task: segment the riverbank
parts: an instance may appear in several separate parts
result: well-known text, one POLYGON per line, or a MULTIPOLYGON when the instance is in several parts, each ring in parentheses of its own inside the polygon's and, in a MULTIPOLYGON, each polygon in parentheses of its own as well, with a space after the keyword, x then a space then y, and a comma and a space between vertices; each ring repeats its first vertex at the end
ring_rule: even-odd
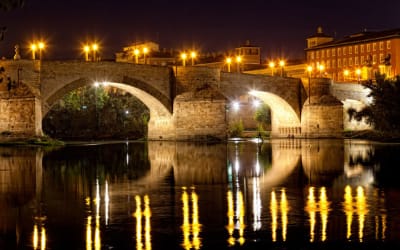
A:
POLYGON ((64 146, 65 144, 64 142, 56 139, 51 138, 46 136, 42 136, 28 137, 12 135, 0 135, 0 146, 20 146, 18 145, 25 146, 64 146))

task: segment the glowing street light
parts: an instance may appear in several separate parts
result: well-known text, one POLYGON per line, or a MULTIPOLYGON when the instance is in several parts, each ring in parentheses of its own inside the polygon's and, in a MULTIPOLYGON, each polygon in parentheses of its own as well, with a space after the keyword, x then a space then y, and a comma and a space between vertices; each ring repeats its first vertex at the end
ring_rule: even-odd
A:
POLYGON ((37 59, 35 58, 35 54, 37 49, 37 45, 33 43, 30 45, 30 48, 32 52, 32 60, 33 60, 37 59))
POLYGON ((237 71, 240 72, 240 64, 242 60, 242 57, 241 56, 237 56, 236 58, 237 66, 237 71))
POLYGON ((346 80, 346 79, 349 75, 349 70, 345 69, 347 70, 344 70, 343 75, 344 73, 344 80, 346 80))
POLYGON ((227 57, 229 58, 226 58, 226 62, 228 67, 228 72, 232 71, 230 70, 230 66, 232 62, 232 58, 231 57, 227 57))
POLYGON ((193 67, 194 63, 194 59, 195 59, 197 55, 196 52, 192 51, 190 55, 191 57, 191 64, 193 67))
POLYGON ((134 50, 135 59, 135 63, 138 64, 138 58, 140 53, 141 52, 137 49, 134 50))
POLYGON ((322 74, 325 68, 324 65, 320 64, 318 67, 318 69, 320 73, 320 77, 322 77, 322 74))
POLYGON ((279 61, 279 65, 281 69, 281 77, 283 77, 283 70, 285 65, 285 61, 281 60, 279 61))
POLYGON ((39 60, 43 59, 42 58, 42 51, 45 47, 45 46, 44 42, 39 42, 37 45, 37 46, 39 49, 39 60))
POLYGON ((187 53, 186 55, 186 53, 182 53, 181 56, 182 62, 182 66, 186 66, 187 53))
POLYGON ((96 54, 97 49, 98 51, 98 47, 97 43, 93 43, 95 44, 92 44, 93 57, 93 61, 97 61, 96 54))
POLYGON ((357 68, 356 71, 357 76, 358 80, 358 83, 360 83, 361 69, 357 68))
POLYGON ((146 63, 146 55, 148 52, 148 48, 146 47, 143 48, 144 63, 145 65, 146 63))
POLYGON ((269 66, 271 69, 271 76, 275 75, 274 74, 274 71, 275 63, 271 61, 269 64, 269 66))
POLYGON ((89 55, 90 49, 89 45, 85 45, 83 48, 85 55, 85 61, 89 61, 89 55))
POLYGON ((308 76, 308 84, 309 82, 308 89, 308 93, 309 103, 310 105, 311 93, 311 74, 313 70, 313 67, 312 66, 308 66, 307 68, 308 76))

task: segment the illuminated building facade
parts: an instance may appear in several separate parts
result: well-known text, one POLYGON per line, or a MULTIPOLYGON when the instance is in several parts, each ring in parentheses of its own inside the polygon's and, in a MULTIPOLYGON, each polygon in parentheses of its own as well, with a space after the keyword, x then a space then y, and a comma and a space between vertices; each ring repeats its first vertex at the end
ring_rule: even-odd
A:
POLYGON ((340 39, 336 39, 324 33, 319 26, 316 34, 307 38, 307 45, 306 51, 307 64, 313 67, 313 74, 331 78, 335 81, 340 82, 348 82, 375 79, 376 73, 385 74, 388 79, 400 74, 400 63, 397 63, 396 59, 400 54, 400 29, 396 29, 373 32, 367 31, 354 34, 340 39), (318 70, 323 67, 323 72, 318 70))

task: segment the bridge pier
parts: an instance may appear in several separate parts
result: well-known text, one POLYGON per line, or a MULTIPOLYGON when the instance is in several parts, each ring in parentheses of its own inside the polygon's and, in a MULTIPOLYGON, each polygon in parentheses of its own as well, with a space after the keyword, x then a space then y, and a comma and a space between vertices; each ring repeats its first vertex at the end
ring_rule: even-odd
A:
POLYGON ((330 94, 330 79, 322 78, 314 78, 310 80, 311 86, 306 87, 311 87, 310 92, 311 94, 305 102, 302 109, 301 116, 301 131, 302 137, 308 138, 339 137, 339 138, 343 136, 343 104, 337 98, 330 94))

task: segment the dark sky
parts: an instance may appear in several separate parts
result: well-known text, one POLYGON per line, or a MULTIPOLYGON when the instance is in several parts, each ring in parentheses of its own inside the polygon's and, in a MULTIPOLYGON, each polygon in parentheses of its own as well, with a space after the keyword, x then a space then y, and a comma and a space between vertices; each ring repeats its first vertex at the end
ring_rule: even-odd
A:
POLYGON ((290 59, 304 57, 305 38, 315 33, 318 26, 323 26, 324 32, 339 38, 364 30, 376 30, 400 28, 400 0, 335 0, 331 1, 299 0, 241 0, 212 0, 163 0, 26 0, 25 7, 8 12, 0 12, 0 25, 8 28, 4 40, 0 42, 0 56, 12 57, 14 44, 20 44, 22 57, 28 57, 27 44, 34 39, 43 38, 49 44, 43 56, 50 59, 71 59, 81 57, 81 44, 95 39, 101 43, 102 58, 114 58, 114 53, 133 42, 150 39, 159 43, 161 48, 189 49, 194 47, 203 52, 210 51, 226 51, 244 43, 248 40, 262 48, 263 59, 279 57, 290 59))

